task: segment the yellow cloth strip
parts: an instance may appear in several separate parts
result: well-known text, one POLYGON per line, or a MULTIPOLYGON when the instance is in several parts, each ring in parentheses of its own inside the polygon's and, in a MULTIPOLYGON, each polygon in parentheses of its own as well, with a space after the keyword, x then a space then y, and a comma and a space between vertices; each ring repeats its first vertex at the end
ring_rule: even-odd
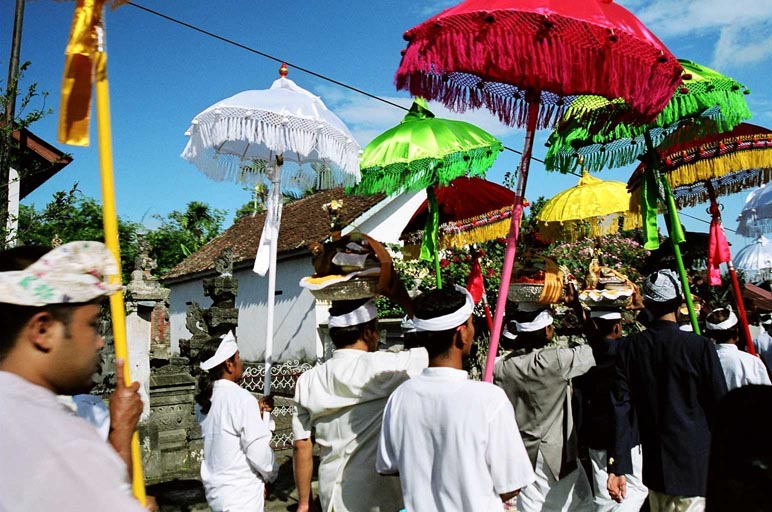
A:
POLYGON ((65 52, 66 57, 61 92, 58 138, 60 143, 82 146, 89 146, 90 103, 93 85, 94 61, 98 42, 97 27, 101 26, 105 0, 78 0, 75 8, 70 35, 65 52))
POLYGON ((681 166, 667 173, 668 180, 673 188, 721 177, 731 173, 746 169, 765 168, 772 168, 772 148, 761 148, 735 151, 716 157, 698 160, 692 163, 681 166))
POLYGON ((511 218, 508 218, 503 220, 470 229, 460 233, 446 234, 440 233, 439 240, 439 245, 441 249, 459 248, 476 243, 480 243, 506 237, 509 231, 511 218))
MULTIPOLYGON (((95 59, 97 80, 96 89, 97 116, 102 190, 103 214, 105 244, 115 257, 118 267, 117 275, 110 276, 110 283, 121 283, 120 248, 119 243, 117 213, 115 199, 111 129, 109 98, 109 87, 107 73, 107 57, 105 52, 98 52, 95 59)), ((112 324, 116 357, 125 359, 123 378, 127 386, 131 384, 131 380, 126 331, 125 307, 122 293, 115 293, 110 298, 112 324)), ((142 506, 146 506, 146 497, 138 432, 134 431, 131 445, 132 465, 132 487, 134 495, 142 506)))
POLYGON ((538 302, 544 304, 551 304, 556 303, 563 297, 563 274, 558 265, 552 260, 548 258, 544 258, 545 264, 545 277, 544 286, 538 302))

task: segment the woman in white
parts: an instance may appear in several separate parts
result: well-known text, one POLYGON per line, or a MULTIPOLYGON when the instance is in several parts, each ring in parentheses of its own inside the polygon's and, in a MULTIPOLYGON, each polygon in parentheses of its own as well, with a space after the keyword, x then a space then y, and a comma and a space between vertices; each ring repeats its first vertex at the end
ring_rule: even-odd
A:
POLYGON ((243 363, 240 358, 236 340, 231 332, 221 339, 209 342, 200 352, 200 367, 204 371, 199 378, 199 388, 196 398, 204 446, 204 457, 201 467, 201 477, 205 489, 207 501, 213 512, 260 512, 264 511, 265 482, 272 482, 277 477, 278 467, 270 443, 271 431, 261 418, 262 409, 270 409, 264 400, 258 401, 252 394, 237 385, 243 374, 243 363))
POLYGON ((771 385, 766 368, 761 359, 738 349, 737 344, 739 340, 738 318, 730 307, 714 309, 706 319, 706 335, 716 342, 717 353, 723 370, 728 390, 751 384, 771 385))

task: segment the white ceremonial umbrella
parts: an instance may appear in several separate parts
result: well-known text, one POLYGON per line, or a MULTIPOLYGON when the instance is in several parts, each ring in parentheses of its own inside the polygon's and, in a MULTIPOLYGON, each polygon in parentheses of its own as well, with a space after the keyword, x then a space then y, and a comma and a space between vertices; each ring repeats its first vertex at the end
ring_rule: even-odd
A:
POLYGON ((318 189, 355 185, 360 179, 358 161, 360 148, 343 122, 325 106, 321 99, 288 79, 286 63, 281 65, 279 79, 274 82, 270 89, 245 91, 216 103, 194 117, 186 134, 189 140, 181 156, 195 165, 208 176, 217 181, 228 180, 251 185, 269 179, 271 187, 266 206, 267 213, 253 270, 262 276, 268 272, 268 283, 264 393, 269 395, 272 359, 277 247, 281 219, 283 190, 306 190, 314 186, 318 189), (310 163, 324 163, 321 173, 307 167, 310 163), (294 164, 283 170, 284 164, 294 164))
POLYGON ((754 282, 764 281, 772 278, 772 244, 763 236, 759 236, 757 240, 742 248, 736 255, 733 260, 734 265, 738 270, 742 270, 746 280, 754 282))
POLYGON ((772 182, 753 191, 747 196, 745 204, 738 218, 738 222, 737 234, 750 238, 769 233, 772 233, 772 182))

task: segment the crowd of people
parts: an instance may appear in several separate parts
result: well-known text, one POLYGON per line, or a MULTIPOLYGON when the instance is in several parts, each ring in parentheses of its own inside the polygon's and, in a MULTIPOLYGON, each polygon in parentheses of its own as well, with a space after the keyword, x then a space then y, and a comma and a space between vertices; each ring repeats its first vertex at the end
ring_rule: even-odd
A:
MULTIPOLYGON (((676 273, 662 269, 646 277, 641 292, 646 329, 623 335, 623 310, 607 307, 584 312, 586 344, 555 343, 554 317, 548 304, 520 303, 505 331, 492 383, 473 381, 464 369, 475 342, 474 301, 467 289, 456 286, 425 292, 414 299, 412 318, 404 322, 412 349, 380 352, 376 307, 372 299, 332 302, 328 330, 335 349, 333 357, 303 374, 296 383, 292 423, 294 475, 299 498, 298 511, 350 512, 549 511, 638 511, 647 503, 651 511, 766 510, 772 449, 767 442, 739 442, 767 422, 772 398, 768 365, 771 338, 764 332, 755 340, 761 359, 738 349, 741 339, 737 316, 728 306, 715 309, 705 317, 705 337, 679 328, 678 313, 684 298, 676 273), (318 497, 313 494, 314 444, 319 447, 318 497)), ((127 387, 119 377, 108 411, 100 413, 102 432, 76 415, 79 402, 60 398, 88 393, 104 342, 97 329, 102 300, 119 289, 105 278, 116 270, 108 249, 96 242, 75 242, 50 250, 25 246, 0 253, 0 319, 4 327, 0 350, 0 510, 143 511, 130 492, 130 441, 142 408, 137 382, 127 387)), ((278 468, 270 443, 270 396, 259 400, 238 385, 244 368, 233 333, 210 341, 199 353, 200 376, 196 402, 205 447, 200 472, 209 505, 213 511, 263 511, 267 484, 276 479, 278 468)))

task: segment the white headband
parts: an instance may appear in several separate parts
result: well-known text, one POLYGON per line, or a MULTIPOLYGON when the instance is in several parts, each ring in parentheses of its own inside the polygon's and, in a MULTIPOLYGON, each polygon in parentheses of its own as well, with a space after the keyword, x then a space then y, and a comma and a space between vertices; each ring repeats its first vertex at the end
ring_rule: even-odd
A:
POLYGON ((474 301, 470 293, 464 288, 458 285, 454 285, 455 290, 465 295, 465 303, 457 310, 446 315, 429 319, 422 319, 414 316, 413 323, 417 332, 426 331, 443 331, 456 328, 466 323, 474 310, 474 301))
POLYGON ((510 330, 509 326, 506 326, 503 331, 502 334, 503 337, 509 340, 515 340, 517 337, 517 333, 510 330))
POLYGON ((683 324, 679 325, 679 330, 687 332, 693 332, 693 328, 691 324, 689 323, 685 323, 687 324, 683 324))
POLYGON ((350 312, 342 315, 330 316, 328 321, 328 325, 330 328, 337 327, 348 327, 362 324, 371 321, 377 317, 377 312, 375 302, 374 300, 369 300, 361 306, 350 312))
POLYGON ((529 322, 523 322, 523 323, 515 321, 515 323, 518 332, 533 332, 545 328, 553 323, 553 318, 549 310, 546 309, 539 313, 533 321, 529 322))
POLYGON ((620 320, 622 317, 621 313, 617 311, 600 311, 592 310, 590 313, 590 318, 596 318, 606 320, 620 320))
POLYGON ((407 315, 402 318, 401 324, 401 328, 404 333, 412 333, 416 332, 416 329, 412 319, 407 315))
POLYGON ((715 324, 706 321, 706 330, 727 330, 733 327, 738 324, 738 319, 736 315, 729 309, 729 317, 722 322, 715 324))
POLYGON ((200 363, 200 369, 207 371, 219 365, 227 360, 235 354, 238 350, 238 346, 234 335, 231 330, 228 334, 223 336, 219 345, 214 355, 205 361, 200 363))
POLYGON ((0 302, 19 305, 37 307, 53 304, 76 303, 88 302, 102 296, 108 296, 121 289, 121 285, 108 283, 108 276, 117 274, 118 270, 114 257, 102 242, 78 241, 68 243, 53 249, 24 270, 0 272, 0 302))

